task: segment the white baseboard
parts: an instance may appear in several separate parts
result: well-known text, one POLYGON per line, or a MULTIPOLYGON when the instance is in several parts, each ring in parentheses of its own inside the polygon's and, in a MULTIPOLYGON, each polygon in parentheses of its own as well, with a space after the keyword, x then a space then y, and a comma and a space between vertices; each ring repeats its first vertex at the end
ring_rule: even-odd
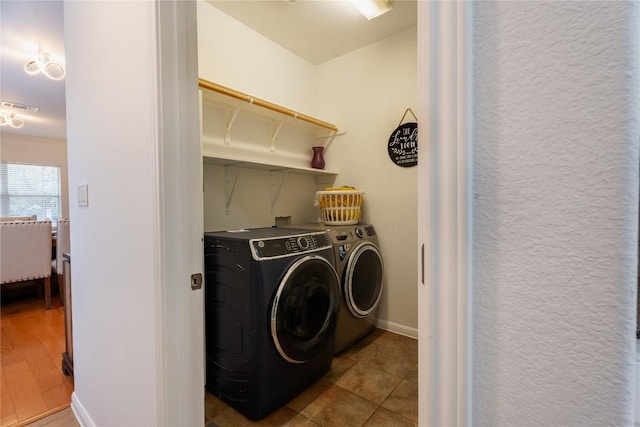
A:
POLYGON ((386 321, 387 320, 377 319, 376 323, 376 327, 385 330, 405 336, 416 339, 418 339, 418 328, 412 328, 402 325, 386 321))
POLYGON ((636 356, 635 360, 634 395, 634 419, 636 427, 640 427, 640 340, 636 340, 636 356))
POLYGON ((76 394, 77 393, 73 392, 71 398, 72 396, 71 403, 71 408, 77 420, 81 427, 92 427, 96 426, 96 425, 91 418, 83 406, 78 399, 76 394))

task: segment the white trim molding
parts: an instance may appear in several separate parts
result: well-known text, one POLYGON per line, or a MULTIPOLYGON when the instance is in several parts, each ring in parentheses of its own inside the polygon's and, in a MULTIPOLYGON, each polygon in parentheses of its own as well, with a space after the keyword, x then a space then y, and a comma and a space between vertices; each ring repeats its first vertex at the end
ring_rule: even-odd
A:
POLYGON ((89 414, 79 400, 76 393, 74 391, 71 396, 71 408, 74 415, 80 426, 85 427, 91 427, 96 426, 95 422, 91 418, 89 414))
POLYGON ((384 330, 415 339, 418 339, 418 328, 412 328, 407 326, 381 319, 376 319, 376 327, 380 329, 384 330))
POLYGON ((160 425, 201 425, 204 412, 205 351, 204 346, 204 298, 202 288, 192 289, 192 274, 203 274, 203 234, 202 157, 200 139, 197 44, 197 11, 195 2, 163 1, 156 3, 158 34, 158 108, 157 112, 158 148, 156 160, 158 191, 157 243, 159 264, 157 273, 160 291, 156 302, 159 333, 157 342, 159 395, 158 419, 160 425))
POLYGON ((419 376, 419 425, 424 426, 472 426, 472 395, 471 260, 471 207, 472 79, 472 2, 418 2, 418 96, 420 139, 418 183, 419 261, 419 346, 421 366, 419 376))

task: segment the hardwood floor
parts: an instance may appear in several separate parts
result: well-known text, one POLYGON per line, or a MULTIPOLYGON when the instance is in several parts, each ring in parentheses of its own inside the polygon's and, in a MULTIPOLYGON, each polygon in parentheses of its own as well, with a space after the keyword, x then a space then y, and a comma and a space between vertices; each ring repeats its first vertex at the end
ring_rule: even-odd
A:
POLYGON ((58 295, 53 296, 51 310, 44 310, 44 299, 33 293, 23 293, 14 295, 2 295, 0 310, 1 371, 0 376, 0 426, 19 426, 33 421, 44 415, 52 414, 69 406, 73 389, 73 378, 64 375, 61 368, 62 354, 65 350, 64 323, 64 309, 60 304, 58 295))

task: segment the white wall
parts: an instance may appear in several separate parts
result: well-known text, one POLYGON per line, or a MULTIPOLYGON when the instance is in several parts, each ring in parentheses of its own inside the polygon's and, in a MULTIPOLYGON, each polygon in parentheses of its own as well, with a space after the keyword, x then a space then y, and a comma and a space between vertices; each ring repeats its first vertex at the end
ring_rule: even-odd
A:
POLYGON ((288 221, 293 224, 318 221, 318 211, 314 204, 314 197, 316 189, 316 185, 313 177, 289 172, 272 172, 265 170, 247 168, 233 169, 238 174, 233 195, 230 200, 228 214, 225 209, 225 179, 233 180, 233 175, 228 179, 225 175, 225 170, 224 166, 204 164, 204 231, 211 231, 258 227, 268 227, 276 224, 276 217, 289 217, 288 221), (272 210, 272 196, 276 202, 272 210))
POLYGON ((34 137, 27 137, 3 132, 0 144, 0 159, 4 161, 60 167, 61 189, 62 204, 61 209, 61 218, 69 218, 69 202, 68 179, 67 156, 66 140, 49 139, 34 137))
MULTIPOLYGON (((417 115, 417 34, 414 28, 319 65, 317 71, 317 84, 318 114, 322 116, 335 116, 347 131, 346 135, 337 137, 328 148, 326 158, 327 166, 337 165, 340 171, 335 185, 350 185, 363 189, 365 193, 362 222, 374 224, 378 234, 385 267, 385 288, 380 305, 379 317, 383 326, 402 333, 417 336, 418 315, 417 308, 417 263, 415 252, 417 245, 417 167, 405 168, 395 165, 388 156, 387 146, 391 133, 399 124, 406 109, 411 108, 417 115)), ((416 121, 409 113, 405 121, 416 121)))
POLYGON ((528 3, 474 3, 475 105, 473 239, 474 267, 474 367, 473 424, 510 426, 589 425, 633 425, 633 405, 636 249, 638 196, 638 144, 640 132, 640 56, 639 41, 640 4, 636 2, 528 3))
POLYGON ((293 109, 313 116, 315 107, 314 88, 314 66, 220 11, 206 2, 198 1, 197 5, 198 23, 198 37, 199 77, 293 109))
POLYGON ((80 184, 88 184, 89 207, 78 207, 76 194, 72 191, 71 210, 71 236, 72 246, 74 364, 75 378, 74 406, 89 418, 90 425, 158 425, 160 386, 158 343, 159 318, 156 305, 158 298, 157 253, 158 201, 156 152, 157 140, 157 81, 155 4, 151 2, 68 2, 65 6, 65 36, 67 72, 66 87, 70 186, 74 189, 80 184))
POLYGON ((202 272, 202 180, 199 138, 196 37, 196 8, 194 2, 99 2, 69 2, 65 4, 65 31, 67 68, 66 87, 70 188, 87 183, 89 206, 80 208, 72 190, 71 214, 73 321, 75 390, 72 396, 72 407, 82 425, 118 426, 201 425, 204 409, 203 290, 192 290, 192 274, 202 272))
MULTIPOLYGON (((198 35, 199 77, 304 113, 312 114, 315 106, 315 69, 313 65, 204 2, 198 2, 198 35)), ((284 177, 279 173, 271 173, 268 169, 258 170, 245 166, 241 167, 230 204, 229 213, 225 211, 225 191, 231 192, 232 183, 225 184, 224 166, 211 164, 205 159, 204 170, 204 227, 206 231, 267 226, 274 225, 276 216, 291 216, 291 222, 308 222, 317 220, 317 213, 313 203, 314 193, 318 188, 314 176, 288 172, 284 177), (277 191, 281 179, 285 179, 273 208, 271 201, 277 191)), ((275 164, 283 164, 309 168, 311 157, 311 147, 316 144, 314 129, 303 130, 295 119, 289 118, 279 132, 275 142, 275 151, 270 152, 270 139, 284 116, 270 118, 257 116, 244 110, 237 117, 231 130, 231 142, 225 143, 224 131, 238 101, 229 106, 209 102, 205 90, 203 110, 203 150, 205 156, 217 155, 275 164)))

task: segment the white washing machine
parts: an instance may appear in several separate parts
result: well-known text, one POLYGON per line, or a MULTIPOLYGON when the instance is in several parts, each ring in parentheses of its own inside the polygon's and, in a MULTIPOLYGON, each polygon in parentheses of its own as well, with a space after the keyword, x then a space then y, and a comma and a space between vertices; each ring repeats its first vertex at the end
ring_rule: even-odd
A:
POLYGON ((305 224, 286 226, 286 228, 323 230, 327 232, 333 244, 335 260, 335 268, 340 279, 341 302, 336 330, 335 349, 336 354, 346 349, 361 340, 374 329, 377 318, 378 307, 383 288, 383 260, 378 245, 378 239, 373 225, 363 224, 338 226, 326 225, 322 223, 305 224))

